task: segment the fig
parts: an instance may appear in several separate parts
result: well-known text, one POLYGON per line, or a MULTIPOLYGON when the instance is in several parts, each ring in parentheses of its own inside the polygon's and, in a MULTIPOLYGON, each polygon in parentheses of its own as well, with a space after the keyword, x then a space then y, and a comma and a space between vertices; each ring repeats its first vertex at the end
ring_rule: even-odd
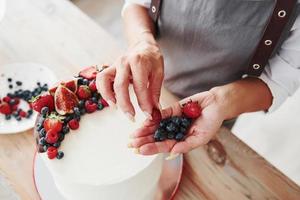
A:
POLYGON ((79 101, 75 93, 63 85, 59 85, 55 92, 54 98, 55 100, 55 108, 58 114, 63 115, 70 114, 68 113, 73 113, 73 109, 77 106, 79 101))
POLYGON ((75 80, 70 80, 66 82, 62 82, 57 84, 53 87, 49 89, 49 93, 53 96, 54 96, 56 90, 59 85, 63 85, 73 92, 76 93, 77 89, 77 79, 73 79, 75 80))

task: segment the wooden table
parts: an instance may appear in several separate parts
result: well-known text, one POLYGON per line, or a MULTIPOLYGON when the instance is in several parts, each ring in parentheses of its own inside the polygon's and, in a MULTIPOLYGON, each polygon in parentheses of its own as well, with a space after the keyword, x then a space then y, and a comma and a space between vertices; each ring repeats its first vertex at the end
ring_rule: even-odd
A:
MULTIPOLYGON (((77 72, 83 66, 101 63, 111 63, 121 52, 113 38, 73 5, 69 2, 64 0, 8 0, 7 9, 4 19, 0 23, 0 72, 2 65, 14 62, 37 62, 50 67, 60 79, 66 78, 77 72)), ((300 199, 300 188, 234 136, 227 129, 221 129, 217 139, 208 145, 197 149, 185 155, 185 163, 182 181, 175 199, 182 200, 211 199, 239 199, 300 199)), ((32 200, 39 199, 32 181, 32 163, 35 147, 31 129, 23 133, 14 135, 0 135, 0 174, 6 178, 21 198, 25 200, 32 200)))

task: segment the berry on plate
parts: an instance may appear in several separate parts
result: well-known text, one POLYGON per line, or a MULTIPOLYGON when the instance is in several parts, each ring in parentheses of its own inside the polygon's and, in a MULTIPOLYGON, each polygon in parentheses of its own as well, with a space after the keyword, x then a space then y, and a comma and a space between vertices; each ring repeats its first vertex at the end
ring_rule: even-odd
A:
POLYGON ((201 114, 201 108, 198 104, 197 102, 190 101, 188 102, 187 103, 183 105, 182 110, 183 113, 186 117, 194 119, 199 117, 201 114))
POLYGON ((10 106, 7 102, 3 101, 0 105, 0 113, 7 115, 11 114, 12 112, 12 110, 10 106))

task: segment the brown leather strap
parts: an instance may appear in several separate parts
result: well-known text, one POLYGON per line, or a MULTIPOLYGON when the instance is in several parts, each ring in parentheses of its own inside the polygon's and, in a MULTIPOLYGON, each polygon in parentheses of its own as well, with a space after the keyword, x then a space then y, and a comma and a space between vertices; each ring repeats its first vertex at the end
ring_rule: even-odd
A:
POLYGON ((155 24, 157 24, 158 16, 159 18, 161 4, 161 0, 151 0, 151 2, 149 12, 150 17, 151 17, 155 24))
POLYGON ((260 76, 264 69, 276 46, 279 41, 282 34, 288 22, 298 0, 277 0, 273 13, 271 17, 263 35, 249 64, 246 74, 252 76, 260 76))

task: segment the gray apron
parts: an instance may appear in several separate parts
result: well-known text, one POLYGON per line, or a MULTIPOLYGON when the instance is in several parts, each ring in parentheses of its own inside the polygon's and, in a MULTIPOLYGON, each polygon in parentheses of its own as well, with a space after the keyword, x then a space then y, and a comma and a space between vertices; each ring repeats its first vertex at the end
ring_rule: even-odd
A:
MULTIPOLYGON (((196 93, 208 90, 215 86, 223 85, 237 80, 241 78, 245 71, 253 53, 261 38, 275 5, 275 0, 164 0, 161 5, 160 16, 158 20, 158 40, 164 56, 165 62, 165 76, 164 85, 175 94, 182 98, 192 95, 196 93)), ((296 15, 300 14, 297 9, 296 15)))

